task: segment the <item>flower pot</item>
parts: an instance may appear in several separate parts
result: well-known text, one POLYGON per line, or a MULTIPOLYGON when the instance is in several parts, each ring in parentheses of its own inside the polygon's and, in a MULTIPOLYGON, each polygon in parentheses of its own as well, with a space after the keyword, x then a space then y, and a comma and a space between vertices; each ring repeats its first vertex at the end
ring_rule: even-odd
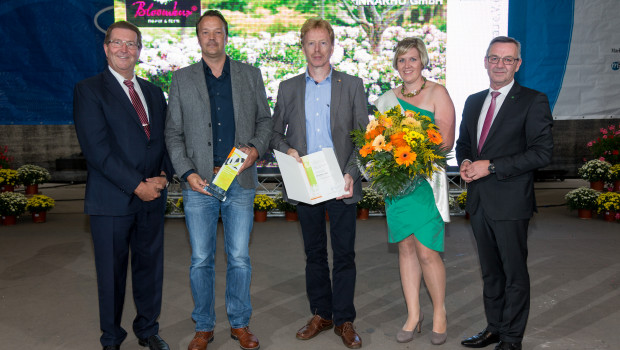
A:
POLYGON ((0 186, 0 192, 14 192, 14 185, 10 185, 5 184, 1 185, 0 186))
POLYGON ((581 219, 591 219, 593 214, 591 209, 578 209, 578 217, 581 219))
POLYGON ((45 223, 46 221, 46 212, 44 211, 40 212, 33 212, 32 215, 32 221, 35 223, 45 223))
POLYGON ((616 192, 620 192, 620 180, 615 180, 613 184, 613 191, 616 192))
POLYGON ((34 184, 32 185, 26 185, 25 192, 26 195, 34 195, 38 194, 38 184, 34 184))
POLYGON ((604 187, 604 182, 602 181, 596 181, 594 182, 590 182, 590 188, 591 188, 598 191, 603 191, 604 187))
POLYGON ((608 222, 613 222, 616 220, 615 215, 616 217, 616 212, 614 211, 605 211, 603 212, 604 216, 604 220, 608 222))
POLYGON ((15 215, 9 215, 7 216, 2 216, 2 225, 6 225, 7 226, 11 225, 15 225, 17 221, 15 215))
POLYGON ((285 220, 288 221, 298 221, 298 216, 297 212, 285 211, 285 220))
POLYGON ((254 221, 257 222, 265 222, 267 219, 267 211, 263 210, 255 210, 254 213, 254 221))
POLYGON ((357 218, 360 220, 367 220, 369 217, 369 209, 367 208, 359 208, 357 214, 357 218))

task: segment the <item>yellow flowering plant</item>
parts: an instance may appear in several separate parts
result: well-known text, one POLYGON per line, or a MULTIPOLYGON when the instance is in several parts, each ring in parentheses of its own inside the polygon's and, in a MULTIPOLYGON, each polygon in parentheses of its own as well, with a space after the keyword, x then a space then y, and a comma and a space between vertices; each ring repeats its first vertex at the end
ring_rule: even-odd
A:
POLYGON ((461 210, 465 209, 467 200, 467 191, 463 191, 458 195, 456 199, 459 207, 461 210))
POLYGON ((17 185, 19 181, 19 177, 17 171, 12 169, 5 168, 1 168, 3 169, 0 169, 0 184, 5 185, 13 186, 17 185))
POLYGON ((357 159, 362 170, 371 181, 371 187, 384 197, 391 197, 404 195, 411 192, 420 181, 429 178, 440 168, 445 168, 449 151, 444 148, 442 143, 443 139, 436 126, 430 118, 419 113, 407 110, 403 116, 399 105, 382 114, 376 111, 375 119, 370 121, 366 128, 354 130, 351 134, 354 143, 358 149, 357 159))
POLYGON ((620 193, 612 192, 604 192, 599 195, 597 199, 598 213, 606 211, 612 211, 616 212, 620 211, 620 193))
POLYGON ((254 201, 254 210, 261 211, 268 211, 275 208, 276 206, 275 200, 268 196, 263 194, 260 194, 255 196, 254 201))
POLYGON ((48 211, 54 208, 55 202, 53 198, 43 195, 34 195, 28 199, 26 209, 32 213, 48 211))

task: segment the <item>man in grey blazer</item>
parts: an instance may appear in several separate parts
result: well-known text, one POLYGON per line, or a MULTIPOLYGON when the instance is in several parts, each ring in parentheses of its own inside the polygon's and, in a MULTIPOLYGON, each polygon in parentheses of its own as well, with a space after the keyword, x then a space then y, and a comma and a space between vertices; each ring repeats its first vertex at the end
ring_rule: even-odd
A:
POLYGON ((256 159, 267 151, 272 129, 272 122, 260 70, 256 68, 230 59, 225 52, 228 35, 228 24, 219 11, 211 10, 205 12, 195 26, 202 53, 202 61, 175 72, 171 83, 165 133, 168 150, 175 170, 182 180, 184 209, 192 250, 190 273, 190 282, 195 305, 192 317, 196 323, 196 335, 189 345, 188 350, 204 350, 213 339, 213 330, 215 325, 214 298, 214 260, 218 219, 220 211, 224 228, 225 250, 227 255, 226 306, 232 337, 238 340, 242 349, 257 349, 259 345, 258 339, 250 331, 248 327, 252 309, 250 299, 251 268, 249 254, 249 241, 253 220, 253 202, 257 180, 256 159), (211 182, 234 145, 248 155, 237 176, 227 191, 227 198, 221 202, 203 188, 211 182))
POLYGON ((307 59, 307 72, 280 83, 274 115, 274 133, 271 140, 271 147, 296 158, 319 151, 323 148, 333 148, 345 180, 345 189, 349 193, 342 197, 315 205, 298 204, 298 213, 303 235, 306 258, 306 288, 313 316, 304 327, 297 332, 297 339, 307 340, 336 325, 335 332, 348 348, 360 348, 362 343, 352 324, 356 315, 353 302, 356 274, 354 245, 355 241, 356 204, 361 198, 361 176, 355 162, 355 150, 349 134, 354 128, 365 127, 368 122, 367 100, 361 79, 333 70, 330 61, 334 45, 334 34, 331 26, 326 20, 314 18, 306 21, 301 29, 301 39, 302 49, 307 59), (331 281, 327 255, 326 211, 330 221, 330 233, 333 252, 333 286, 331 281))

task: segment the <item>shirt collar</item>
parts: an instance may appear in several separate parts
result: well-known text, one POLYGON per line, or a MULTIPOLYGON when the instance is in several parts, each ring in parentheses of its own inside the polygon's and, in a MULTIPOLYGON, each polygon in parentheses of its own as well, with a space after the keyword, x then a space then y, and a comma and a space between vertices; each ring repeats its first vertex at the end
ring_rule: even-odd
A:
MULTIPOLYGON (((331 83, 331 79, 333 71, 333 69, 330 65, 330 71, 328 75, 325 80, 320 83, 326 82, 331 83)), ((314 79, 309 75, 308 70, 307 68, 305 74, 306 82, 307 82, 311 81, 316 83, 314 79)))
MULTIPOLYGON (((222 70, 222 74, 219 78, 225 77, 226 76, 230 74, 230 60, 228 56, 226 55, 225 63, 222 70)), ((212 75, 213 75, 211 68, 206 64, 206 62, 202 58, 203 68, 207 74, 212 75)))
MULTIPOLYGON (((123 86, 124 86, 124 81, 126 80, 128 80, 119 73, 115 71, 112 67, 108 65, 108 68, 109 70, 119 83, 120 84, 123 86)), ((138 84, 135 73, 130 80, 134 83, 134 85, 138 84)))
POLYGON ((489 96, 491 92, 496 91, 500 92, 501 95, 506 96, 508 93, 512 88, 515 82, 514 78, 509 84, 503 87, 498 90, 494 90, 491 88, 489 88, 489 96))

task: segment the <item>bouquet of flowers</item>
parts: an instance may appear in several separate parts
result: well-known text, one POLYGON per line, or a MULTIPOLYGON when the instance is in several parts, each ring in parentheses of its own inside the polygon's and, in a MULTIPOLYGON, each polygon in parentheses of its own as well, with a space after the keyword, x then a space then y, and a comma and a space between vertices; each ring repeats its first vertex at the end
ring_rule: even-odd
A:
POLYGON ((597 208, 597 200, 600 194, 601 193, 593 189, 584 187, 581 187, 576 189, 572 190, 565 195, 565 199, 569 208, 573 210, 582 209, 589 209, 593 210, 597 208))
POLYGON ((606 161, 612 164, 616 164, 620 163, 620 125, 610 125, 606 128, 600 128, 600 136, 593 140, 587 143, 587 146, 595 157, 596 158, 602 161, 606 161))
POLYGON ((21 181, 24 185, 30 185, 41 184, 47 182, 51 178, 50 174, 48 170, 42 167, 28 164, 22 166, 17 169, 18 174, 21 181))
POLYGON ((375 119, 370 121, 365 130, 361 129, 352 131, 353 142, 359 150, 357 159, 364 175, 371 180, 371 187, 384 197, 392 197, 405 195, 413 191, 416 185, 427 178, 431 178, 434 172, 441 168, 445 168, 449 151, 442 146, 442 137, 437 130, 437 126, 433 124, 430 118, 419 113, 407 110, 403 116, 399 105, 382 114, 376 111, 375 119))
POLYGON ((55 200, 50 197, 43 195, 35 195, 28 199, 27 204, 26 210, 27 210, 33 213, 44 212, 52 209, 55 205, 55 200))
POLYGON ((19 215, 25 212, 27 204, 27 200, 26 196, 20 193, 12 192, 2 192, 0 195, 0 215, 7 216, 14 216, 19 215))
POLYGON ((260 194, 255 196, 254 201, 254 210, 259 211, 268 211, 275 208, 276 207, 276 203, 275 202, 272 198, 268 196, 263 194, 260 194))
POLYGON ((611 168, 611 164, 607 162, 598 159, 594 159, 587 162, 580 168, 578 170, 578 175, 584 179, 591 182, 600 181, 606 181, 608 177, 608 173, 610 168, 611 168))

